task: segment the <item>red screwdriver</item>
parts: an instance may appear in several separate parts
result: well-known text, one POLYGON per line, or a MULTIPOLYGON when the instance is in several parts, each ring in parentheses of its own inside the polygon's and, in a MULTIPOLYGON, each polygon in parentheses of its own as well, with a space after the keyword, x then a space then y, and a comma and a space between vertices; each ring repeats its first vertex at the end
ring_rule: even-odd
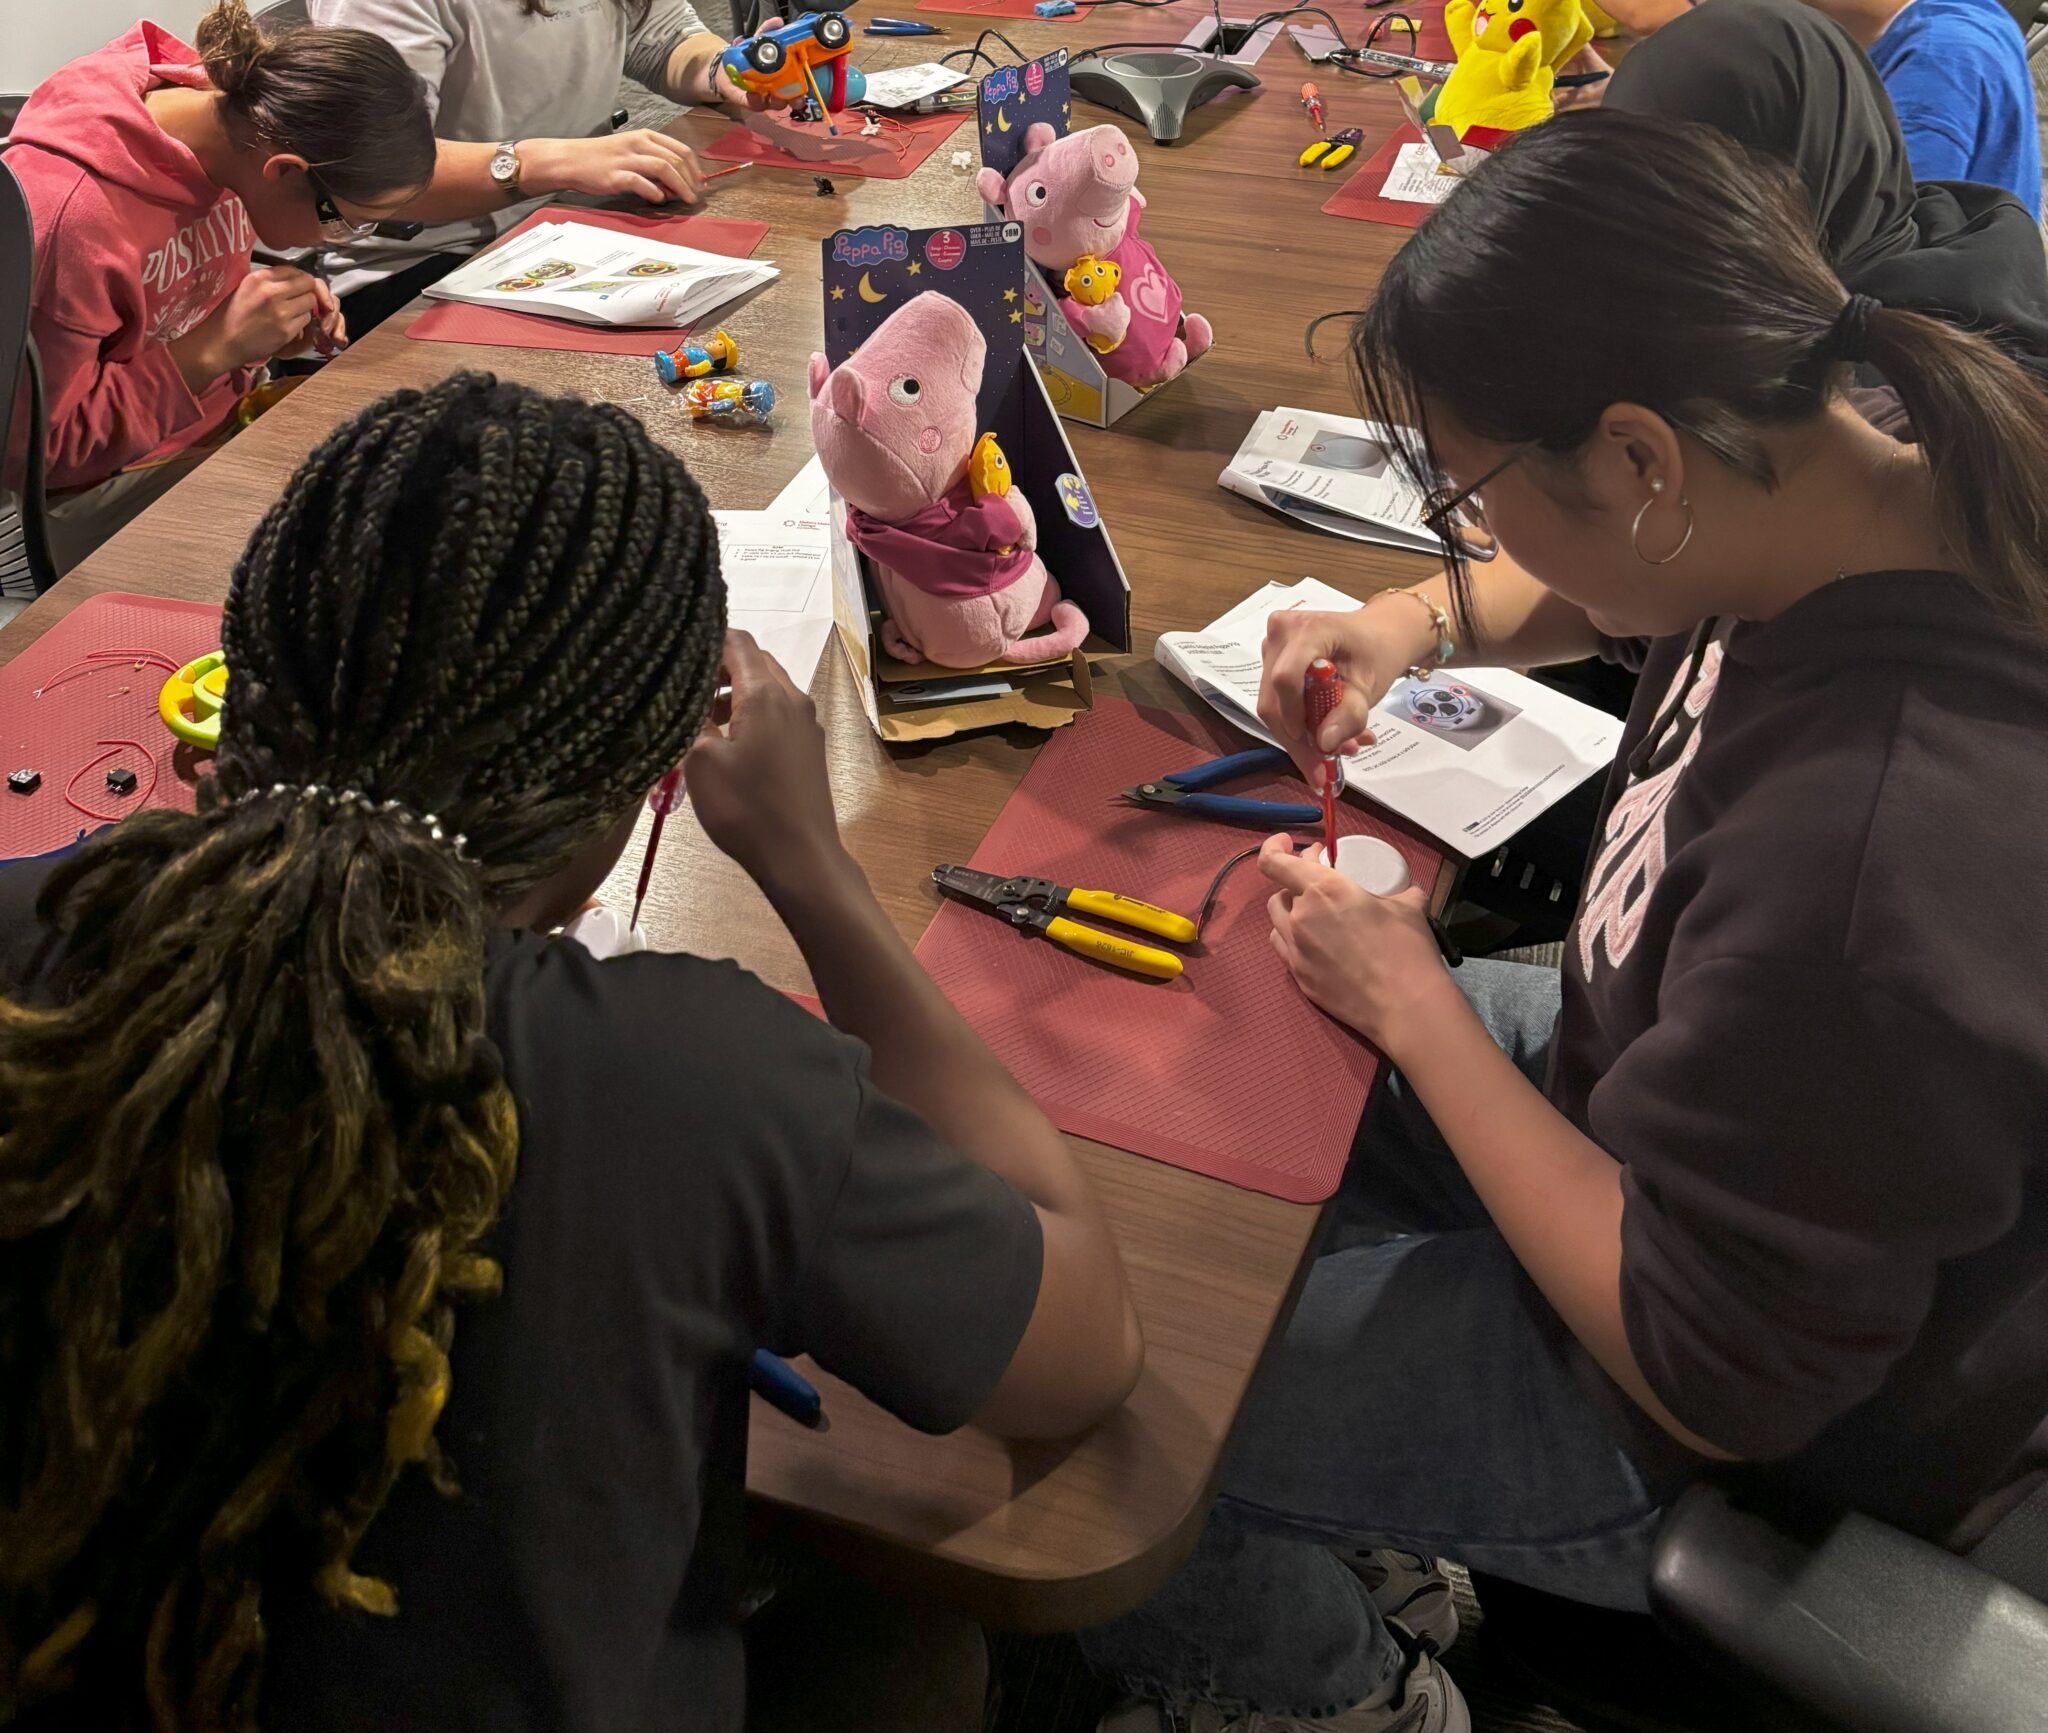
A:
POLYGON ((664 776, 647 798, 653 817, 638 879, 629 928, 637 928, 648 889, 666 818, 680 802, 684 769, 679 765, 664 776))
MULTIPOLYGON (((1311 740, 1320 746, 1321 729, 1343 698, 1344 684, 1333 662, 1320 656, 1312 661, 1306 673, 1304 687, 1304 714, 1311 740)), ((1322 761, 1322 793, 1325 851, 1329 865, 1334 868, 1337 860, 1335 817, 1335 805, 1340 763, 1335 755, 1324 754, 1322 761)))

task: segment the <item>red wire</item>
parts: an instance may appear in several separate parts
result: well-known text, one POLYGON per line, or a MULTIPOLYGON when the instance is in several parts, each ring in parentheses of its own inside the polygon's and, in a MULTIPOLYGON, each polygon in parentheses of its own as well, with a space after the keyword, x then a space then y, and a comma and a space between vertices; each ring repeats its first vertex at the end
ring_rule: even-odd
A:
POLYGON ((64 797, 73 810, 102 823, 114 823, 145 806, 153 796, 158 776, 157 762, 151 750, 141 742, 122 740, 100 740, 95 744, 108 749, 75 773, 66 787, 64 797), (79 780, 124 748, 133 749, 149 767, 150 778, 147 788, 128 798, 125 811, 110 814, 93 811, 75 799, 72 792, 79 780))
POLYGON ((86 656, 67 666, 34 690, 33 696, 38 697, 85 673, 116 668, 125 662, 138 669, 151 662, 168 672, 175 673, 182 664, 156 650, 103 650, 88 652, 86 656))

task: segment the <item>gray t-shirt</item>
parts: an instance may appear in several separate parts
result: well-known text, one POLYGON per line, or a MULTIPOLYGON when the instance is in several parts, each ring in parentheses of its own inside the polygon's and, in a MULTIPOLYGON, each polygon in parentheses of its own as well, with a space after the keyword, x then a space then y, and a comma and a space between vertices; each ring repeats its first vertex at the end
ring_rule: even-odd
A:
MULTIPOLYGON (((546 12, 527 13, 518 0, 308 0, 307 11, 314 25, 365 28, 393 44, 426 83, 439 138, 491 144, 531 137, 587 137, 603 133, 616 106, 622 76, 658 91, 673 48, 707 28, 687 0, 653 0, 643 20, 634 23, 632 0, 550 0, 546 12)), ((472 252, 529 215, 541 202, 535 199, 483 217, 429 227, 408 242, 378 240, 326 251, 333 282, 346 294, 434 252, 472 252)))

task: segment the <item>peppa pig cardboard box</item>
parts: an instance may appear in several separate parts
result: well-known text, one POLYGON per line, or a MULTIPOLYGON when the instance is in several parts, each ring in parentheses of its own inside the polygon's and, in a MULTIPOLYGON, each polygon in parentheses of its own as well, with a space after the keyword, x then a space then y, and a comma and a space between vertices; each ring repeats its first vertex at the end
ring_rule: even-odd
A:
POLYGON ((1024 363, 1023 338, 1028 282, 1020 228, 1011 223, 975 223, 926 230, 881 226, 841 231, 822 242, 825 352, 829 365, 839 367, 899 304, 925 291, 941 292, 970 313, 988 346, 978 403, 978 427, 995 435, 1010 463, 1013 485, 1029 498, 1036 516, 1039 554, 1067 597, 1085 612, 1092 632, 1083 648, 1042 664, 965 670, 896 661, 882 649, 877 630, 880 604, 867 561, 846 536, 846 504, 834 491, 832 513, 835 632, 878 736, 902 743, 1014 723, 1047 729, 1064 725, 1092 704, 1086 649, 1129 649, 1129 583, 1038 371, 1024 363))
MULTIPOLYGON (((1061 416, 1104 429, 1173 383, 1146 392, 1105 372, 1097 355, 1067 321, 1039 266, 1026 259, 1025 345, 1043 379, 1048 396, 1061 416)), ((982 78, 977 106, 983 167, 1008 176, 1023 156, 1025 132, 1035 123, 1045 123, 1061 138, 1070 131, 1072 105, 1068 53, 1064 47, 1023 65, 1000 68, 982 78)), ((1000 221, 1000 214, 990 207, 990 217, 1000 221)))

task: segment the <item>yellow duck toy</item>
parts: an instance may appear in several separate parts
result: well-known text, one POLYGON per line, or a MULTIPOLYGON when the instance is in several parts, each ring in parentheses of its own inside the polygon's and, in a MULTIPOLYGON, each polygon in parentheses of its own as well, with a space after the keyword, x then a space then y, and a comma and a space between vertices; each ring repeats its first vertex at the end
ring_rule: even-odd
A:
MULTIPOLYGON (((1096 306, 1104 304, 1119 290, 1122 267, 1111 261, 1101 260, 1091 255, 1084 255, 1065 273, 1064 286, 1068 295, 1083 305, 1096 306)), ((1087 344, 1098 352, 1107 353, 1117 348, 1122 339, 1097 334, 1086 337, 1087 344)))
POLYGON ((1593 26, 1579 0, 1447 0, 1444 18, 1458 63, 1439 91, 1431 118, 1454 128, 1462 136, 1468 127, 1479 125, 1510 131, 1521 130, 1552 116, 1555 68, 1572 58, 1592 40, 1593 26))
POLYGON ((993 432, 982 435, 970 455, 968 474, 971 493, 977 501, 992 496, 1006 496, 1011 489, 1011 468, 993 432))

